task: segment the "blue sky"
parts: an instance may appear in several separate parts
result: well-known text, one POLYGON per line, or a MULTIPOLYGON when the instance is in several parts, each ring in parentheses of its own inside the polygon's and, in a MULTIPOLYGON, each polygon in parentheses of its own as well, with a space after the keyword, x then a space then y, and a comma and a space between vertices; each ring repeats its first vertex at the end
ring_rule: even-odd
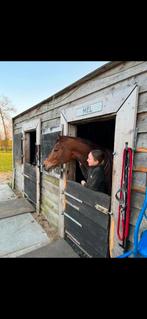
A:
POLYGON ((71 84, 82 77, 103 65, 109 62, 107 61, 56 61, 33 61, 24 61, 4 62, 0 61, 0 97, 4 96, 8 97, 12 104, 16 108, 16 112, 13 116, 29 108, 47 98, 56 93, 60 90, 71 84))

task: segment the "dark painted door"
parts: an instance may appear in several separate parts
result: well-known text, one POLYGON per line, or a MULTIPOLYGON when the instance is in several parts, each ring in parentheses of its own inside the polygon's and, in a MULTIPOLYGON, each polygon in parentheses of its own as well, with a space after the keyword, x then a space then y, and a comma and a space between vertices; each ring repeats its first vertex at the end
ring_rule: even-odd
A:
POLYGON ((66 206, 64 214, 65 228, 65 238, 79 255, 83 256, 94 257, 109 257, 109 220, 110 196, 99 192, 96 192, 84 187, 80 184, 76 182, 72 181, 67 181, 66 192, 65 190, 66 202, 66 206))
POLYGON ((36 180, 37 160, 37 155, 36 134, 36 130, 32 130, 32 131, 25 132, 24 145, 24 192, 26 196, 30 201, 36 205, 37 197, 36 180))
POLYGON ((26 196, 32 203, 36 205, 36 174, 36 165, 32 165, 29 163, 24 163, 24 192, 26 196))

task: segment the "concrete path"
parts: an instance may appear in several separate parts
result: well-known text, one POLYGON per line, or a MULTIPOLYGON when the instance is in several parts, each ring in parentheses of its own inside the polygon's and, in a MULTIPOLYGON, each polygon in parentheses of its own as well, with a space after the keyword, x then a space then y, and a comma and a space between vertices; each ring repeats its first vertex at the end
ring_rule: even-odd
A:
POLYGON ((74 251, 68 243, 63 239, 60 239, 51 243, 50 244, 38 249, 26 254, 25 254, 20 257, 27 258, 79 258, 79 257, 74 251))
POLYGON ((27 199, 23 198, 17 198, 15 199, 11 199, 11 202, 10 200, 4 201, 0 201, 0 219, 2 219, 18 215, 22 214, 31 213, 35 212, 35 208, 27 199))
POLYGON ((9 186, 8 184, 2 184, 4 183, 0 184, 0 202, 3 201, 12 200, 10 199, 15 199, 17 197, 10 187, 9 186))
MULTIPOLYGON (((16 208, 16 216, 8 217, 8 213, 10 214, 11 207, 14 208, 15 200, 17 197, 10 187, 6 184, 0 184, 0 194, 1 214, 4 214, 0 220, 0 257, 29 257, 41 258, 39 257, 48 258, 52 257, 59 258, 79 258, 70 245, 63 239, 56 240, 51 242, 49 238, 42 227, 36 221, 30 213, 22 213, 22 207, 20 207, 20 215, 19 212, 19 207, 22 199, 20 199, 16 208)), ((24 207, 28 207, 24 203, 23 204, 24 207)), ((13 215, 15 215, 14 209, 13 210, 13 215)))
POLYGON ((38 248, 46 245, 50 243, 51 241, 44 230, 36 221, 33 216, 29 213, 25 214, 23 214, 7 218, 1 219, 0 222, 0 257, 16 257, 29 252, 38 248))

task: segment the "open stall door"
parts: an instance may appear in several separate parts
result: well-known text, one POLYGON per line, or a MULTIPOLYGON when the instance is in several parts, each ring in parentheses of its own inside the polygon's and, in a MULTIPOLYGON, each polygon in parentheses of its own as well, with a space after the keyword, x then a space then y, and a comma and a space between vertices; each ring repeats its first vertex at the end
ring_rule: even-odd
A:
POLYGON ((36 209, 39 213, 40 207, 40 120, 36 120, 38 121, 33 121, 25 124, 23 128, 23 167, 24 187, 24 194, 36 207, 36 209))
POLYGON ((120 187, 122 167, 123 151, 125 147, 125 143, 128 142, 128 147, 135 148, 136 124, 137 105, 138 99, 138 87, 136 86, 129 95, 123 104, 118 110, 116 116, 115 134, 114 143, 114 158, 113 162, 112 185, 112 197, 111 210, 113 214, 111 218, 110 244, 110 254, 114 257, 122 253, 122 249, 119 244, 119 241, 117 235, 116 228, 117 230, 118 208, 119 204, 115 197, 116 193, 120 187))
POLYGON ((24 193, 29 200, 35 205, 36 205, 36 199, 37 201, 36 194, 36 166, 37 165, 33 166, 29 163, 25 163, 24 166, 24 193))

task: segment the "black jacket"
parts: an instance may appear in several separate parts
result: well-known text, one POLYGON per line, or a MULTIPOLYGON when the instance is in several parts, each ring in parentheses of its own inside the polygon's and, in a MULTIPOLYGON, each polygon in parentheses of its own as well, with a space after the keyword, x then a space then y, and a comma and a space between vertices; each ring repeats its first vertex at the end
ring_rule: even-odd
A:
POLYGON ((106 193, 106 189, 105 176, 103 165, 91 166, 86 168, 84 165, 80 165, 81 170, 83 175, 87 181, 84 187, 86 187, 92 190, 101 192, 106 193))

